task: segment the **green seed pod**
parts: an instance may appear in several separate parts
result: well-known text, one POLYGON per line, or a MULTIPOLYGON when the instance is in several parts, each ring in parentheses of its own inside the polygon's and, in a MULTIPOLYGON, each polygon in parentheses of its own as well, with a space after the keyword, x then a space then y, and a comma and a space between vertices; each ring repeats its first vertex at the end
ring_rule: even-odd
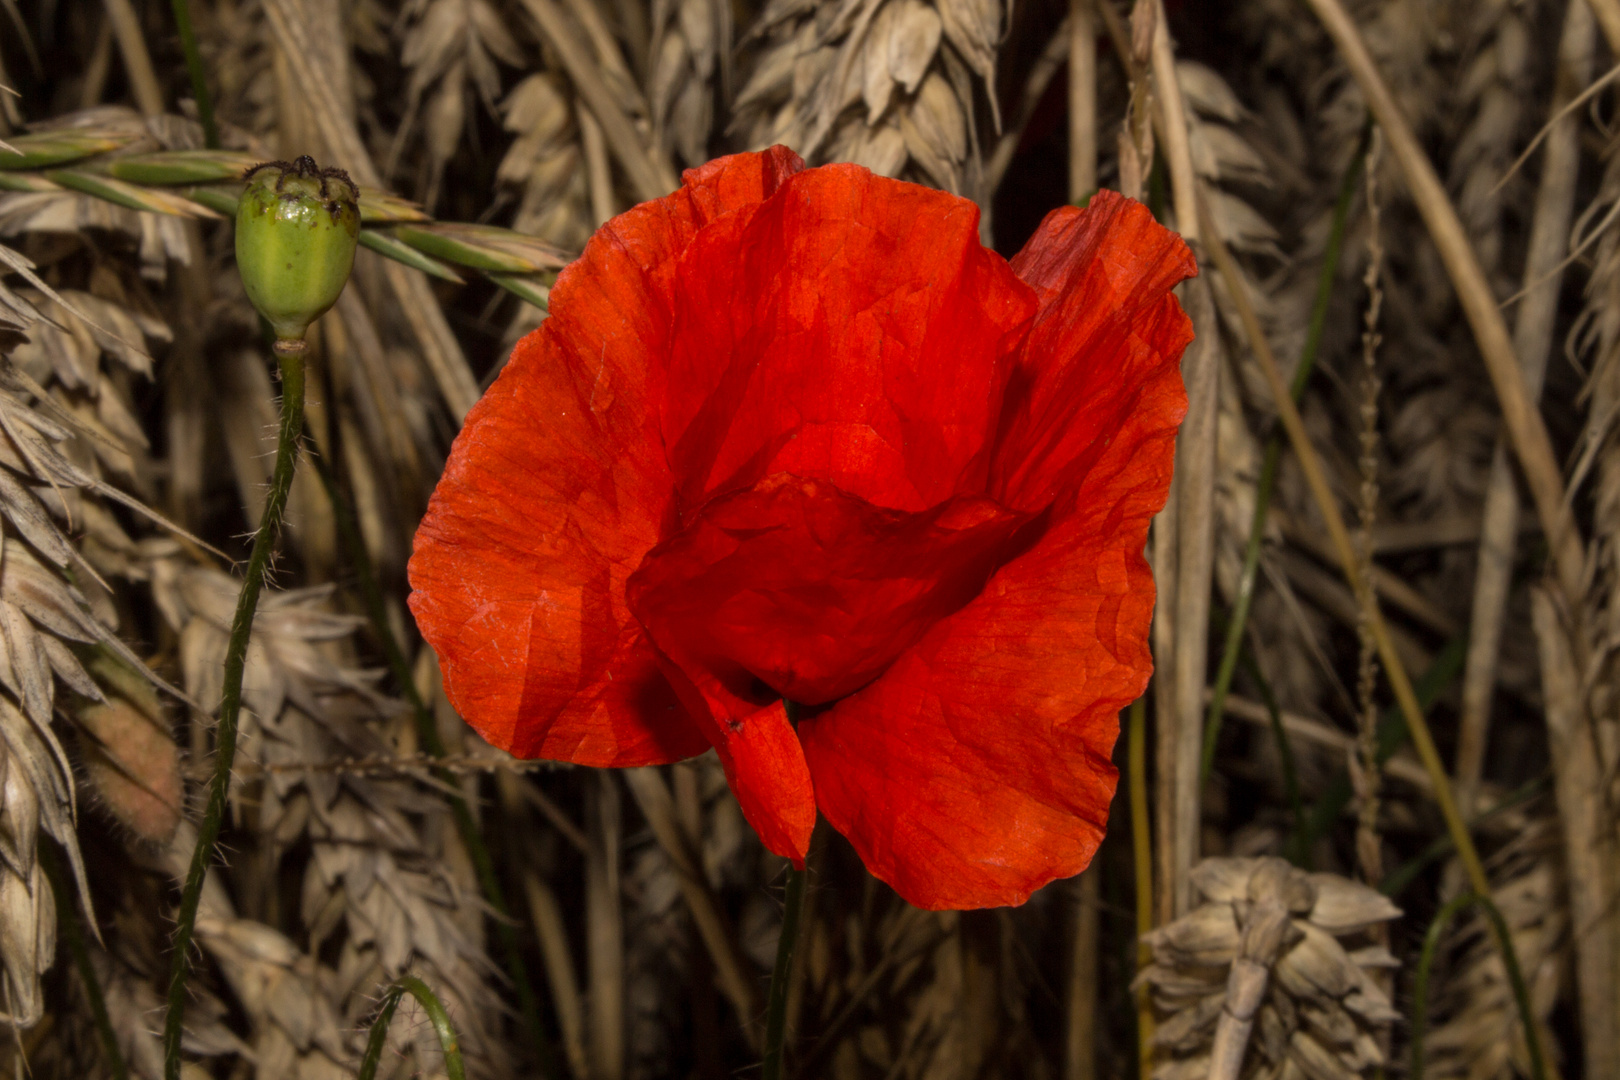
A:
POLYGON ((236 252, 238 267, 250 301, 271 325, 280 343, 301 342, 309 325, 335 303, 349 277, 360 230, 359 191, 346 172, 336 168, 321 169, 308 155, 291 162, 271 162, 255 166, 244 175, 247 185, 237 209, 236 252))

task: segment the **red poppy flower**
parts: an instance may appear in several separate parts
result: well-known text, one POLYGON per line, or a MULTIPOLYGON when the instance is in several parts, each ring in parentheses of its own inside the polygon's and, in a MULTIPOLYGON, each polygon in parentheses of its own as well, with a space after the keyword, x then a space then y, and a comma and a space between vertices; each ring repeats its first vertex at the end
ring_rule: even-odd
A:
POLYGON ((449 699, 487 740, 516 754, 611 767, 670 763, 715 748, 745 815, 771 850, 802 862, 818 810, 853 843, 873 873, 920 907, 958 908, 1020 903, 1040 884, 1084 869, 1100 841, 1117 776, 1110 763, 1119 710, 1143 691, 1152 667, 1146 640, 1155 589, 1142 553, 1148 520, 1164 503, 1185 398, 1177 365, 1192 330, 1169 289, 1195 271, 1191 253, 1138 203, 1101 191, 1086 210, 1055 210, 1011 265, 979 244, 977 207, 960 198, 839 164, 807 170, 789 150, 721 158, 686 174, 682 189, 609 221, 557 281, 547 322, 517 345, 507 369, 468 417, 414 543, 411 608, 443 667, 449 699), (782 699, 802 705, 795 725, 782 699))

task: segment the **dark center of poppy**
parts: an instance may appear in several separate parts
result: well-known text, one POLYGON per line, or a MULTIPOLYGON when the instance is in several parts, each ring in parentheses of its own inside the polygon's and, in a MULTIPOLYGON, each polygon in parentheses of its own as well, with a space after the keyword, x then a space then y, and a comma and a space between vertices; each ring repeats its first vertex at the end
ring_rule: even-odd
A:
POLYGON ((866 685, 939 620, 973 599, 1008 555, 1021 526, 1031 519, 980 495, 958 495, 926 511, 908 512, 878 507, 827 482, 778 473, 752 487, 712 501, 683 530, 648 553, 627 584, 629 605, 664 655, 700 683, 710 676, 735 700, 759 705, 780 696, 811 707, 838 699, 866 685))

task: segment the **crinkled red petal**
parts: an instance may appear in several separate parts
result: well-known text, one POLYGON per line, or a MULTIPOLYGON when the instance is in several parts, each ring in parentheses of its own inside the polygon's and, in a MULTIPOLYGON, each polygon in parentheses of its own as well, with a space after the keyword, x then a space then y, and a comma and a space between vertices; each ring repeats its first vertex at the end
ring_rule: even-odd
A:
POLYGON ((958 496, 927 511, 910 513, 877 507, 826 482, 778 474, 746 490, 711 501, 687 528, 649 554, 628 584, 629 605, 664 653, 709 670, 737 699, 759 704, 776 696, 814 706, 845 696, 871 681, 932 624, 970 601, 989 579, 1018 527, 1028 520, 981 496, 958 496))
POLYGON ((624 581, 653 545, 670 511, 673 483, 660 446, 657 419, 670 334, 673 280, 680 255, 703 225, 769 197, 802 163, 789 151, 778 149, 717 160, 687 174, 683 190, 634 209, 608 223, 557 281, 546 325, 519 343, 501 377, 468 416, 416 538, 410 566, 411 607, 426 639, 437 650, 451 703, 492 743, 523 757, 545 757, 595 765, 641 765, 678 760, 703 751, 709 742, 685 714, 658 666, 656 655, 624 602, 624 581))
POLYGON ((1110 760, 1121 709, 1143 691, 1153 668, 1147 638, 1155 594, 1143 553, 1148 521, 1163 505, 1173 466, 1174 433, 1187 407, 1177 364, 1191 329, 1168 291, 1188 264, 1162 242, 1155 248, 1176 272, 1139 260, 1136 245, 1163 239, 1142 228, 1134 210, 1105 198, 1094 212, 1053 214, 1020 260, 1044 301, 1024 363, 1028 390, 1021 407, 1074 411, 1089 428, 1091 443, 1028 437, 1046 431, 1040 423, 1014 422, 1006 446, 1042 448, 1039 462, 998 462, 1005 491, 1050 508, 1046 532, 1032 548, 1002 567, 975 601, 937 624, 874 683, 798 727, 822 812, 852 842, 871 871, 915 905, 931 908, 969 908, 1021 903, 1043 883, 1082 871, 1100 842, 1117 777, 1110 760), (1100 411, 1060 395, 1077 386, 1106 396, 1114 407, 1100 411), (1134 267, 1131 290, 1114 290, 1121 267, 1134 267), (1123 321, 1125 332, 1098 335, 1097 325, 1123 321), (1101 317, 1086 317, 1089 303, 1105 309, 1101 317), (1108 304, 1135 315, 1109 317, 1108 304), (1098 341, 1115 344, 1113 354, 1096 349, 1098 341))
POLYGON ((978 208, 957 196, 879 177, 856 166, 834 165, 791 176, 775 198, 708 227, 681 257, 669 387, 664 400, 663 432, 678 486, 683 521, 718 494, 747 487, 781 471, 828 482, 877 506, 920 511, 965 490, 983 491, 987 450, 1013 351, 1034 309, 1034 297, 1001 260, 978 243, 978 208))
POLYGON ((742 813, 768 850, 787 858, 802 870, 817 816, 815 794, 801 745, 780 697, 755 707, 735 697, 700 665, 684 667, 660 652, 659 659, 671 685, 714 747, 742 813))
POLYGON ((1003 425, 992 470, 991 494, 1009 505, 1026 508, 1043 507, 1075 487, 1112 438, 1140 389, 1167 357, 1177 359, 1192 336, 1191 325, 1169 290, 1197 272, 1196 261, 1180 237, 1158 224, 1143 204, 1106 190, 1097 192, 1087 209, 1061 208, 1050 213, 1012 263, 1013 270, 1036 291, 1041 303, 1006 393, 1003 425))
MULTIPOLYGON (((720 750, 746 815, 763 837, 796 835, 805 843, 816 812, 806 769, 797 750, 730 758, 736 739, 754 739, 759 712, 784 697, 811 706, 840 698, 872 680, 936 621, 968 602, 983 587, 1026 515, 1011 514, 983 496, 960 496, 926 512, 910 513, 876 507, 827 483, 778 474, 744 491, 712 500, 686 529, 652 551, 628 582, 628 602, 661 652, 701 699, 688 707, 720 750), (760 772, 766 766, 785 770, 778 776, 760 772)), ((801 858, 802 851, 771 848, 801 858)))

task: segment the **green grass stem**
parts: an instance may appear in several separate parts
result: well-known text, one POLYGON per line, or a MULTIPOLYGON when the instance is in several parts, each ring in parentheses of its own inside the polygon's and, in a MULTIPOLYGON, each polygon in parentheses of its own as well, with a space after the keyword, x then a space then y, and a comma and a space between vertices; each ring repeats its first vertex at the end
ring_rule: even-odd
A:
POLYGON ((206 84, 206 74, 191 19, 188 0, 171 0, 177 31, 186 61, 187 69, 198 111, 198 119, 203 129, 206 148, 219 149, 221 143, 210 94, 206 84))
MULTIPOLYGON (((1282 433, 1277 431, 1267 440, 1244 557, 1231 618, 1227 630, 1206 719, 1200 771, 1200 785, 1206 783, 1211 772, 1227 698, 1244 644, 1244 636, 1254 596, 1265 530, 1284 445, 1282 433)), ((1289 387, 1295 402, 1299 400, 1314 370, 1340 262, 1351 209, 1365 160, 1367 140, 1365 133, 1341 180, 1332 226, 1324 254, 1305 341, 1289 387)))
POLYGON ((65 880, 50 844, 42 841, 36 850, 56 902, 61 933, 91 1009, 97 1034, 111 1075, 116 1080, 129 1080, 129 1071, 107 1009, 104 996, 85 941, 78 908, 69 894, 65 880))
POLYGON ((1508 928, 1498 908, 1490 899, 1469 891, 1455 898, 1442 907, 1431 924, 1425 938, 1415 978, 1411 1038, 1411 1057, 1410 1080, 1421 1080, 1424 1067, 1424 1040, 1427 1021, 1428 989, 1431 971, 1440 940, 1451 921, 1465 908, 1477 905, 1482 909, 1497 936, 1516 1006, 1524 1029, 1533 1080, 1547 1080, 1547 1071, 1526 985, 1512 945, 1508 928))

